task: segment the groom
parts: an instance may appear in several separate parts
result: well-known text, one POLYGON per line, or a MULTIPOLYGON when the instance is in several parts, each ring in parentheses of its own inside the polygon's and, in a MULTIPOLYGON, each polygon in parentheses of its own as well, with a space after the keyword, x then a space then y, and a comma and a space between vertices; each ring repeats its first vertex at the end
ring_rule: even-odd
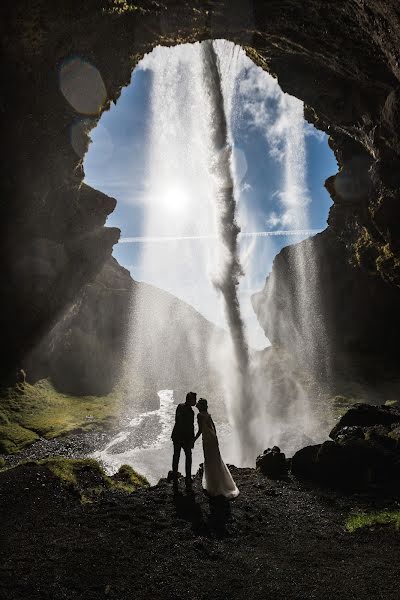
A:
POLYGON ((196 393, 192 392, 188 392, 186 396, 186 402, 178 405, 176 411, 175 424, 172 433, 171 438, 173 442, 174 449, 172 466, 173 486, 177 489, 178 475, 178 468, 181 451, 182 447, 185 453, 186 487, 190 488, 191 484, 192 450, 194 446, 194 441, 195 437, 194 430, 194 412, 192 407, 196 405, 196 393))

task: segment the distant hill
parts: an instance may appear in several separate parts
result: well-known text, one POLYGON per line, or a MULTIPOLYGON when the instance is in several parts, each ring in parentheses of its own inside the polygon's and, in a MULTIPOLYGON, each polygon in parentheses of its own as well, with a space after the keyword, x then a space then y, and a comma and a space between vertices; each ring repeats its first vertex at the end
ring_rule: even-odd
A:
POLYGON ((29 381, 50 377, 57 390, 76 395, 105 395, 118 385, 123 385, 127 393, 144 398, 161 389, 175 389, 177 398, 183 397, 186 391, 193 390, 202 395, 220 396, 218 379, 209 351, 210 343, 224 343, 225 333, 199 314, 194 308, 170 294, 153 286, 133 280, 128 271, 112 257, 105 264, 93 283, 86 285, 79 296, 32 354, 26 358, 24 366, 29 381))

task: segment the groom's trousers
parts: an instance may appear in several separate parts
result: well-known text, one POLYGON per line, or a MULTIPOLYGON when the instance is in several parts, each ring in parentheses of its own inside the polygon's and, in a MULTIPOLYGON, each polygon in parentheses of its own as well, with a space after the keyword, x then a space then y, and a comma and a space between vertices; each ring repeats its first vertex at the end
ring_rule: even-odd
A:
POLYGON ((191 444, 174 441, 173 443, 174 449, 172 467, 173 474, 176 481, 181 451, 182 447, 185 454, 185 469, 186 481, 191 480, 192 456, 192 446, 191 444))

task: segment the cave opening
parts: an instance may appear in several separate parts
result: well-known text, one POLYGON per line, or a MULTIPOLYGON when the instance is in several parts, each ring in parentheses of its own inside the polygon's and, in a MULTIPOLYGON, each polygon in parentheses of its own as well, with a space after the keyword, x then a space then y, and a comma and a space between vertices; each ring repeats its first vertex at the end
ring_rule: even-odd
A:
MULTIPOLYGON (((244 464, 232 439, 232 429, 241 430, 250 417, 245 415, 243 394, 235 392, 237 367, 232 358, 232 340, 226 337, 226 315, 215 281, 221 254, 218 249, 214 201, 206 148, 207 125, 202 117, 206 100, 199 64, 200 43, 157 48, 142 59, 133 71, 131 82, 122 92, 118 102, 103 114, 97 126, 90 134, 92 142, 84 160, 85 183, 117 199, 117 205, 107 224, 121 228, 121 239, 114 249, 114 256, 135 280, 123 378, 132 398, 148 393, 157 380, 158 393, 168 387, 175 391, 160 394, 161 406, 154 411, 137 413, 122 445, 120 438, 100 455, 102 460, 115 468, 121 461, 143 466, 146 473, 154 467, 154 450, 163 444, 173 413, 174 399, 195 386, 215 399, 214 412, 228 431, 225 436, 227 456, 239 464, 244 464), (155 447, 143 453, 141 444, 132 449, 132 441, 139 435, 146 446, 155 435, 155 447), (233 395, 239 395, 240 417, 232 407, 233 395), (166 360, 165 353, 173 355, 173 360, 166 360)), ((251 299, 263 286, 275 257, 283 247, 308 238, 324 229, 331 200, 322 183, 336 170, 336 162, 327 142, 327 136, 305 121, 302 102, 282 92, 276 80, 250 60, 240 47, 223 40, 213 42, 217 56, 232 156, 231 161, 236 206, 235 219, 239 226, 238 255, 243 272, 238 289, 239 309, 252 359, 251 381, 257 380, 255 363, 270 344, 258 322, 251 299)), ((252 436, 260 437, 256 448, 261 449, 272 439, 284 438, 300 414, 309 435, 319 436, 303 391, 291 373, 285 372, 284 393, 290 396, 285 409, 268 407, 266 399, 272 392, 262 392, 252 419, 260 422, 252 436)), ((313 294, 302 279, 302 257, 298 266, 299 294, 313 294)), ((256 383, 252 395, 259 396, 265 380, 256 383)), ((281 374, 282 366, 271 365, 269 371, 281 374)), ((293 450, 301 445, 303 439, 294 441, 293 450)))
MULTIPOLYGON (((207 259, 195 268, 196 255, 212 243, 213 225, 204 198, 210 190, 197 188, 209 176, 198 166, 201 142, 200 115, 196 124, 191 116, 197 111, 189 87, 196 75, 187 72, 194 60, 192 43, 173 47, 158 47, 135 66, 130 84, 124 88, 116 104, 103 114, 97 126, 90 133, 91 143, 84 159, 85 182, 118 200, 116 207, 107 220, 107 225, 121 229, 121 237, 113 253, 120 264, 129 270, 134 278, 162 288, 187 302, 212 322, 224 327, 224 320, 207 274, 207 259), (154 152, 157 136, 163 138, 154 152), (149 220, 149 211, 160 214, 158 219, 152 214, 149 220), (173 263, 174 269, 165 268, 173 263), (181 261, 176 263, 179 253, 181 261)), ((230 118, 237 202, 237 219, 241 228, 241 258, 249 265, 241 282, 241 298, 252 348, 262 349, 269 343, 255 318, 250 299, 251 294, 261 289, 272 265, 273 259, 284 246, 297 242, 325 229, 331 200, 324 186, 324 181, 336 171, 337 165, 326 135, 304 120, 302 102, 282 92, 276 80, 255 64, 233 42, 220 42, 220 51, 225 63, 226 92, 232 105, 230 118), (238 54, 235 66, 229 65, 230 56, 235 50, 238 54)))

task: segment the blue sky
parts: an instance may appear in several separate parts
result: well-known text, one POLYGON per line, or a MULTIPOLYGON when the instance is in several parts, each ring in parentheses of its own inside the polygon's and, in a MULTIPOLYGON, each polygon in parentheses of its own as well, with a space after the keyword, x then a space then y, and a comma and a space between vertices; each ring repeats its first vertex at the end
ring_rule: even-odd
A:
MULTIPOLYGON (((309 229, 324 229, 331 201, 323 185, 326 178, 337 172, 337 165, 326 136, 308 124, 299 123, 298 113, 300 104, 283 95, 275 81, 241 53, 235 59, 236 76, 226 75, 226 85, 231 85, 232 112, 230 121, 234 151, 237 186, 238 218, 242 231, 294 230, 301 210, 309 229), (286 196, 292 188, 304 199, 293 209, 286 196), (299 135, 303 136, 304 156, 291 156, 288 163, 287 151, 296 154, 299 135), (288 173, 294 181, 288 186, 288 173)), ((176 58, 178 52, 184 52, 184 46, 161 51, 145 59, 134 71, 130 85, 123 90, 117 103, 104 113, 97 128, 91 132, 92 143, 84 161, 85 181, 90 185, 117 199, 117 207, 106 224, 121 228, 121 237, 152 236, 204 234, 206 225, 199 225, 201 218, 195 204, 186 213, 183 221, 178 203, 160 219, 149 218, 153 196, 164 182, 153 183, 158 173, 167 175, 165 186, 172 185, 168 178, 171 167, 168 146, 158 148, 158 155, 151 146, 158 143, 159 131, 163 127, 162 112, 165 104, 165 124, 173 127, 171 114, 188 121, 196 112, 196 98, 190 97, 192 82, 188 75, 190 54, 176 58), (158 108, 157 120, 153 112, 155 104, 158 108), (158 93, 167 97, 155 99, 158 93), (161 163, 167 160, 164 171, 161 163)), ((206 274, 189 273, 193 259, 208 240, 178 240, 174 242, 120 243, 114 247, 114 257, 131 271, 132 277, 164 288, 192 304, 209 319, 223 326, 223 317, 215 307, 215 295, 204 290, 210 284, 206 274), (169 263, 162 261, 168 255, 169 263)), ((265 339, 252 313, 250 298, 252 293, 262 288, 275 256, 283 246, 302 240, 304 236, 278 236, 242 240, 246 274, 241 286, 241 303, 251 345, 258 347, 265 345, 265 339)), ((177 151, 171 146, 179 143, 182 147, 175 157, 173 167, 191 146, 182 134, 174 140, 174 130, 168 130, 172 153, 177 151)), ((189 168, 182 158, 183 190, 191 196, 189 168)), ((175 186, 179 184, 179 171, 175 176, 172 198, 180 197, 175 186)), ((195 271, 204 268, 196 264, 195 271)), ((186 129, 189 137, 192 129, 186 129)))

